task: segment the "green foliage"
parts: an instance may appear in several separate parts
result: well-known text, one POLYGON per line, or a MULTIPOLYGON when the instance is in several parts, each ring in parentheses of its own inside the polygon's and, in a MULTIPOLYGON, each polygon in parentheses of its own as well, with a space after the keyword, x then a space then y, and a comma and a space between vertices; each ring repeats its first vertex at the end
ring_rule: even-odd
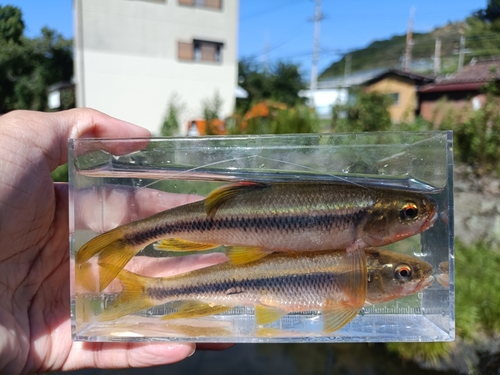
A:
POLYGON ((180 124, 179 117, 185 107, 185 104, 181 102, 180 96, 176 93, 173 93, 170 98, 167 105, 167 112, 162 125, 160 136, 172 136, 178 133, 180 128, 180 124))
MULTIPOLYGON (((482 174, 486 172, 495 172, 500 175, 500 99, 497 95, 498 89, 496 82, 491 82, 485 86, 486 100, 484 105, 481 109, 474 111, 469 107, 465 107, 460 111, 453 110, 453 106, 448 106, 448 111, 444 111, 444 116, 440 126, 441 129, 450 129, 454 131, 455 157, 459 160, 475 167, 477 173, 482 174)), ((440 103, 442 108, 446 108, 446 100, 440 103)))
POLYGON ((374 91, 369 92, 359 89, 352 93, 352 96, 355 97, 355 102, 344 105, 335 106, 333 110, 332 129, 335 132, 356 132, 379 131, 385 131, 390 129, 392 124, 390 114, 388 109, 391 104, 393 99, 388 95, 374 91))
MULTIPOLYGON (((0 114, 15 109, 47 110, 47 91, 49 86, 61 82, 70 82, 73 75, 72 41, 64 39, 61 35, 48 28, 43 28, 41 36, 33 39, 29 39, 23 36, 24 26, 21 15, 21 11, 17 8, 9 6, 0 7, 0 114)), ((74 106, 74 94, 72 98, 63 97, 63 108, 69 108, 74 106)))
POLYGON ((315 112, 305 105, 298 105, 292 108, 276 109, 272 115, 267 118, 257 117, 250 119, 246 127, 243 131, 244 134, 282 134, 305 133, 313 133, 318 132, 320 122, 315 112))
MULTIPOLYGON (((366 47, 348 53, 351 57, 350 68, 351 72, 379 68, 401 68, 401 55, 405 48, 406 42, 406 34, 403 34, 394 36, 389 39, 374 41, 366 47)), ((435 51, 435 42, 436 38, 440 38, 442 42, 441 48, 443 68, 453 67, 455 71, 457 67, 457 56, 452 53, 454 51, 460 38, 460 31, 463 26, 459 23, 451 23, 427 33, 413 33, 413 41, 412 56, 414 61, 421 59, 425 59, 429 60, 429 66, 432 67, 431 56, 433 56, 435 51)), ((326 79, 330 77, 338 77, 344 75, 346 64, 346 54, 339 61, 335 62, 320 74, 320 79, 326 79)), ((422 71, 430 71, 425 69, 422 71)))
POLYGON ((213 135, 213 131, 212 122, 217 119, 219 119, 221 110, 222 109, 223 101, 218 91, 216 91, 213 97, 203 100, 202 106, 203 116, 206 122, 206 126, 205 131, 206 135, 213 135))
POLYGON ((298 93, 306 87, 303 81, 297 65, 283 62, 279 62, 268 69, 265 69, 260 65, 251 60, 243 60, 239 62, 239 76, 240 86, 248 92, 248 97, 244 99, 238 98, 236 102, 236 110, 241 113, 247 112, 252 104, 263 100, 270 99, 287 105, 292 107, 296 105, 304 103, 304 98, 299 97, 298 93))

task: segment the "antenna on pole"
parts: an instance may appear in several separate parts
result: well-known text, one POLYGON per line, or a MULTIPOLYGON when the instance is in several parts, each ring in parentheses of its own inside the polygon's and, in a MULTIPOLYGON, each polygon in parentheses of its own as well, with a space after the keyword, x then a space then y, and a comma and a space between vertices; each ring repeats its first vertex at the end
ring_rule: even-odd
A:
POLYGON ((415 10, 415 6, 412 6, 410 10, 410 17, 408 22, 408 26, 406 38, 406 46, 405 51, 404 66, 403 70, 406 71, 410 71, 411 67, 411 61, 412 57, 411 54, 413 43, 412 35, 413 31, 413 22, 415 10))
POLYGON ((313 18, 314 24, 314 36, 313 49, 312 64, 311 73, 310 90, 311 94, 310 101, 310 106, 314 108, 314 95, 317 89, 318 66, 319 56, 320 26, 320 22, 323 18, 321 10, 321 0, 315 0, 315 13, 313 18))

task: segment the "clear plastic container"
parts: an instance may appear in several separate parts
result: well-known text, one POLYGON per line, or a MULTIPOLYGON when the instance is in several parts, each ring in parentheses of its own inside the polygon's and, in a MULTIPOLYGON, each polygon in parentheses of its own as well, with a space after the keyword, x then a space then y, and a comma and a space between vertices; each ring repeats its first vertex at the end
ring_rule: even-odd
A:
MULTIPOLYGON (((134 139, 73 139, 69 141, 70 221, 72 332, 74 341, 135 341, 250 342, 377 342, 400 341, 452 341, 455 334, 453 254, 453 157, 451 132, 404 132, 396 133, 316 134, 134 139), (440 276, 439 280, 420 292, 381 303, 364 304, 348 323, 338 330, 325 330, 325 313, 320 309, 293 311, 263 324, 256 322, 256 308, 247 302, 213 314, 183 316, 166 320, 161 318, 179 309, 182 301, 158 304, 109 319, 102 319, 110 309, 121 308, 120 301, 128 301, 123 295, 123 282, 117 277, 107 286, 98 284, 103 277, 98 253, 89 259, 79 260, 78 253, 81 247, 94 237, 127 223, 135 223, 158 212, 204 198, 217 188, 249 181, 256 184, 287 184, 292 192, 298 184, 338 184, 360 186, 364 189, 384 189, 390 194, 411 192, 424 195, 438 203, 437 219, 430 229, 382 247, 394 252, 409 254, 432 265, 434 276, 440 276)), ((165 278, 163 283, 168 285, 170 275, 201 267, 211 271, 227 260, 226 255, 231 246, 222 246, 202 251, 174 252, 156 250, 151 243, 126 262, 126 269, 137 274, 165 278)))

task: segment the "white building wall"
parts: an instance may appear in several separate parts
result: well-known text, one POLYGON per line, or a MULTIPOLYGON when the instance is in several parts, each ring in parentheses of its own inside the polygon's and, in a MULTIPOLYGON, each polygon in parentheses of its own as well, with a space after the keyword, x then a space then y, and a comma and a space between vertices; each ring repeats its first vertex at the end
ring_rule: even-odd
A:
POLYGON ((179 5, 178 0, 74 0, 75 22, 75 59, 78 106, 91 107, 124 120, 146 127, 158 136, 166 111, 168 101, 175 92, 185 106, 181 116, 182 134, 186 132, 187 120, 202 116, 202 102, 213 97, 217 91, 223 101, 222 116, 230 115, 234 107, 237 78, 237 46, 238 0, 223 0, 221 10, 216 10, 179 5), (178 42, 191 42, 196 39, 223 43, 220 63, 187 61, 178 59, 178 42))

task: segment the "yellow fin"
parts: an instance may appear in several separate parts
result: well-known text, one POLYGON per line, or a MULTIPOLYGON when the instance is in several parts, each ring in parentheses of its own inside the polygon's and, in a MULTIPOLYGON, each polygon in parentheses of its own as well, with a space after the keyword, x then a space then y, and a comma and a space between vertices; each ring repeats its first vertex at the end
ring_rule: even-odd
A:
POLYGON ((75 264, 75 281, 76 285, 80 286, 92 292, 98 292, 98 282, 96 277, 96 273, 94 273, 94 268, 90 262, 86 262, 79 264, 75 264))
POLYGON ((139 252, 141 248, 136 248, 132 246, 126 245, 125 241, 119 240, 111 244, 101 251, 98 257, 98 264, 101 266, 106 265, 101 269, 99 281, 99 291, 104 290, 125 266, 129 262, 131 258, 139 252))
POLYGON ((252 190, 256 188, 261 188, 267 186, 266 184, 254 182, 242 182, 237 184, 229 185, 218 188, 213 191, 207 196, 205 200, 205 204, 206 212, 209 217, 213 217, 216 213, 219 207, 224 203, 245 191, 252 190))
POLYGON ((229 248, 227 255, 230 260, 231 264, 239 265, 253 262, 262 258, 272 253, 273 252, 259 247, 234 246, 229 248))
POLYGON ((95 255, 99 253, 105 249, 110 246, 118 247, 123 245, 120 240, 123 238, 123 231, 121 227, 119 227, 99 235, 86 243, 80 248, 75 257, 76 263, 82 263, 86 262, 95 255))
POLYGON ((164 316, 162 319, 166 320, 184 318, 197 318, 216 314, 224 312, 231 309, 231 306, 219 305, 212 305, 207 303, 195 301, 186 301, 179 304, 178 311, 164 316))
POLYGON ((348 323, 358 314, 360 309, 355 308, 351 307, 340 306, 336 308, 324 311, 324 332, 333 332, 338 330, 344 326, 348 323))
POLYGON ((366 256, 365 251, 361 249, 357 249, 350 253, 346 253, 343 259, 345 263, 344 264, 341 277, 343 279, 339 281, 339 286, 344 295, 344 300, 340 301, 329 300, 325 301, 325 307, 323 312, 324 316, 324 330, 327 332, 333 332, 341 328, 353 319, 359 312, 364 305, 366 300, 367 286, 367 277, 366 256))
POLYGON ((257 305, 255 308, 255 313, 256 321, 257 325, 261 325, 268 324, 280 319, 288 313, 286 311, 277 307, 273 307, 261 305, 257 305))
MULTIPOLYGON (((143 292, 145 291, 147 282, 150 278, 144 277, 125 270, 123 270, 117 275, 122 285, 123 290, 117 298, 98 316, 98 320, 103 321, 113 320, 138 311, 155 306, 155 303, 143 292)), ((103 264, 99 266, 101 272, 106 269, 109 265, 103 264)))
POLYGON ((169 239, 164 239, 155 243, 153 246, 155 250, 168 251, 201 251, 213 249, 222 245, 218 244, 214 244, 198 243, 185 240, 178 238, 167 238, 169 239))

